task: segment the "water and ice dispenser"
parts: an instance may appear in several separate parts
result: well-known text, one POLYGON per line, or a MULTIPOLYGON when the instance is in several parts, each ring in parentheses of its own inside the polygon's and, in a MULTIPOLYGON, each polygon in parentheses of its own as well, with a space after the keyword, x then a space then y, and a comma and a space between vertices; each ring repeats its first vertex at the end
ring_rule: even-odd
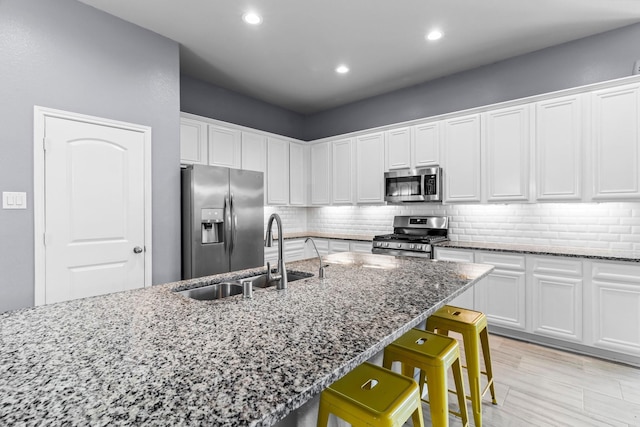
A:
POLYGON ((201 243, 204 244, 223 243, 224 239, 224 209, 210 209, 206 208, 201 210, 201 243))

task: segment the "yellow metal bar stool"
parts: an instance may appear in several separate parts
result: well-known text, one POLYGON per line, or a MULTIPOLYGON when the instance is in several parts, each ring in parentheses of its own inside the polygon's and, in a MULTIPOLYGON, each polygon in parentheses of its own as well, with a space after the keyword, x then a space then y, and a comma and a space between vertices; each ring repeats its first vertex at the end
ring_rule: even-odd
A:
POLYGON ((459 346, 457 340, 418 329, 412 329, 385 348, 383 362, 385 368, 390 369, 393 362, 401 361, 403 375, 413 377, 415 367, 420 369, 420 384, 421 397, 426 382, 429 399, 424 401, 429 403, 432 425, 438 427, 445 427, 449 425, 448 420, 449 412, 460 417, 464 427, 469 426, 460 360, 459 346), (447 372, 450 367, 453 372, 460 412, 449 411, 448 404, 448 397, 447 372))
POLYGON ((414 426, 424 426, 419 389, 418 385, 414 380, 378 366, 365 362, 331 385, 321 393, 317 423, 318 427, 327 426, 329 415, 332 413, 354 426, 401 426, 411 417, 414 426))
POLYGON ((447 336, 450 330, 462 334, 470 388, 470 397, 475 425, 477 427, 482 427, 482 410, 481 401, 486 391, 490 390, 493 404, 497 404, 495 394, 488 337, 486 316, 480 312, 447 305, 438 310, 427 319, 426 326, 427 331, 435 332, 447 336), (486 371, 481 371, 480 362, 480 348, 482 348, 486 371), (488 381, 486 387, 481 390, 481 374, 486 375, 488 381))

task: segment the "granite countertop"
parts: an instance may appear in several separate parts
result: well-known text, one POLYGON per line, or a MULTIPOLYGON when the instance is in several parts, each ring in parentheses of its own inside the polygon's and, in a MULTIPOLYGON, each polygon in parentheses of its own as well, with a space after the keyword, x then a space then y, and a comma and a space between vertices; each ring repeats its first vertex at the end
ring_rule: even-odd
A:
MULTIPOLYGON (((291 239, 296 239, 309 237, 316 238, 328 239, 337 240, 348 240, 370 242, 373 240, 374 236, 372 235, 348 234, 324 233, 318 232, 299 232, 287 233, 285 232, 283 236, 284 240, 291 239)), ((272 238, 277 239, 277 233, 274 233, 272 238)))
POLYGON ((217 301, 198 301, 174 294, 174 290, 195 287, 239 275, 249 276, 265 270, 253 269, 0 314, 0 425, 172 425, 271 426, 359 364, 378 353, 385 346, 491 271, 489 266, 353 253, 342 253, 326 257, 328 279, 317 279, 318 259, 288 263, 287 269, 316 273, 315 277, 290 283, 285 292, 272 288, 255 290, 251 300, 240 295, 217 301))
POLYGON ((640 262, 640 252, 634 251, 616 251, 600 249, 573 247, 543 246, 535 245, 525 245, 498 243, 480 242, 465 242, 450 241, 433 244, 434 246, 446 248, 469 249, 491 251, 508 252, 524 254, 545 255, 582 258, 616 261, 636 262, 640 262))

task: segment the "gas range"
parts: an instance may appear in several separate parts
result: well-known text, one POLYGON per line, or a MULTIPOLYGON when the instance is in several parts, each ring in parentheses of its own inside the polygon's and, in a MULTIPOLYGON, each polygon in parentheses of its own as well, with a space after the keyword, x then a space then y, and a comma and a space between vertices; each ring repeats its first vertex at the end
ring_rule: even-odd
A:
POLYGON ((448 240, 448 217, 424 216, 394 216, 394 234, 380 235, 374 237, 373 244, 372 253, 400 256, 412 256, 429 258, 433 258, 432 248, 431 244, 448 240))

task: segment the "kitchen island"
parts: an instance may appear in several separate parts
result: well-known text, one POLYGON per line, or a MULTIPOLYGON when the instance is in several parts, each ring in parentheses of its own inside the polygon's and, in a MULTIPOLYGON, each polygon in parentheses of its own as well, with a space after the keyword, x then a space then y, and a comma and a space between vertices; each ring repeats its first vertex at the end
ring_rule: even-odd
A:
POLYGON ((314 273, 315 277, 290 283, 288 289, 280 292, 273 288, 255 290, 251 300, 238 295, 215 301, 196 301, 173 292, 265 271, 259 268, 0 314, 0 425, 183 425, 264 426, 273 425, 359 364, 373 356, 400 335, 425 320, 427 316, 492 271, 491 266, 343 252, 326 258, 327 278, 318 279, 318 259, 289 263, 286 269, 314 273))

